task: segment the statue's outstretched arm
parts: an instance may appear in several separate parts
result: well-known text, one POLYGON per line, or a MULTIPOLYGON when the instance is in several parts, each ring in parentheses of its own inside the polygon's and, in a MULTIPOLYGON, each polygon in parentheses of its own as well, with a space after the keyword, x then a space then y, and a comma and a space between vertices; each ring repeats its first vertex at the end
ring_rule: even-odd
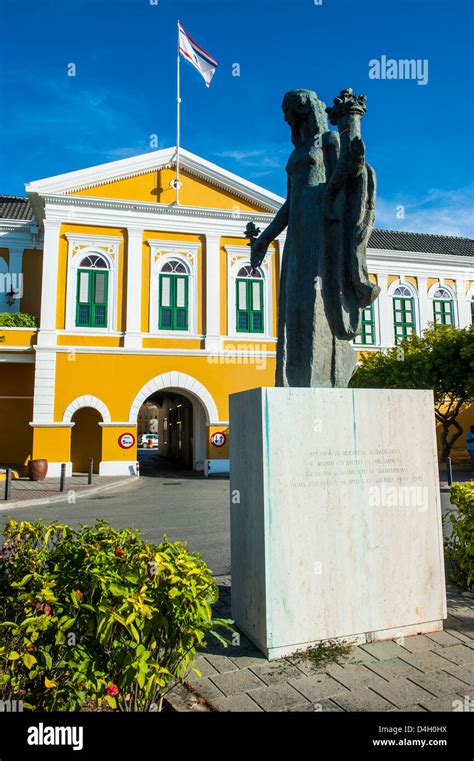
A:
POLYGON ((251 262, 253 267, 258 267, 263 260, 267 252, 269 246, 288 225, 289 218, 290 196, 290 180, 288 177, 287 192, 287 198, 285 202, 279 210, 272 221, 256 240, 251 243, 251 262))

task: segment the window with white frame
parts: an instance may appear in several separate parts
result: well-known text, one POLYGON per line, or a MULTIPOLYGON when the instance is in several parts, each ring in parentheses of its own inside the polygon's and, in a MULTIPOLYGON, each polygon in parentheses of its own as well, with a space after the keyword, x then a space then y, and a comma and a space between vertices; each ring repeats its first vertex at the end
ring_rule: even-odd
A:
POLYGON ((75 327, 85 327, 106 328, 108 320, 108 296, 109 280, 108 263, 103 256, 96 254, 90 254, 82 259, 77 270, 76 313, 75 327))
POLYGON ((395 342, 397 344, 416 331, 415 300, 412 290, 406 284, 400 284, 394 290, 392 294, 393 304, 393 318, 395 342))
POLYGON ((454 324, 454 303, 451 291, 447 288, 443 286, 439 286, 433 294, 433 316, 435 324, 454 324))
POLYGON ((235 298, 236 308, 236 324, 237 332, 260 333, 264 333, 264 284, 262 274, 258 269, 254 269, 249 265, 245 265, 238 270, 235 283, 236 287, 236 294, 235 298))
POLYGON ((76 233, 66 233, 68 244, 68 253, 65 328, 66 330, 90 332, 114 332, 117 328, 117 308, 119 247, 123 240, 121 236, 91 235, 76 233))
POLYGON ((180 335, 187 338, 196 336, 198 320, 197 308, 198 300, 198 268, 201 243, 197 242, 150 239, 147 242, 150 248, 150 261, 149 332, 153 335, 180 335))
POLYGON ((159 274, 158 297, 158 326, 160 330, 187 330, 189 325, 189 278, 187 269, 181 261, 172 259, 164 263, 159 274))
POLYGON ((275 252, 274 248, 269 248, 267 255, 261 265, 254 270, 251 265, 246 248, 240 245, 225 245, 228 259, 227 298, 227 335, 234 338, 244 337, 251 341, 260 340, 263 336, 267 340, 275 340, 273 320, 273 310, 272 299, 274 259, 275 252))

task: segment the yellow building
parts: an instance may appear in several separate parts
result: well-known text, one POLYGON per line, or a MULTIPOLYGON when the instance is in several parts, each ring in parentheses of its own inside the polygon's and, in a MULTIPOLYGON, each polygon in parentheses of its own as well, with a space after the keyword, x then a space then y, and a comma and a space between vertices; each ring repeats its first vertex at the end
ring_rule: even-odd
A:
MULTIPOLYGON (((39 327, 0 327, 0 463, 21 463, 30 457, 49 459, 49 475, 57 475, 63 462, 69 470, 84 470, 91 456, 98 472, 109 475, 136 473, 137 420, 142 405, 148 401, 158 406, 159 451, 209 475, 228 471, 228 396, 233 392, 274 383, 278 283, 284 235, 275 241, 259 271, 251 273, 245 228, 249 220, 264 229, 284 199, 181 148, 182 163, 180 205, 175 204, 174 178, 175 148, 171 148, 29 183, 28 198, 0 197, 0 312, 21 312, 39 316, 39 327)), ((364 351, 380 350, 412 330, 421 331, 432 318, 470 325, 474 301, 474 275, 472 269, 472 240, 375 230, 371 236, 368 253, 369 270, 382 289, 379 300, 365 313, 363 335, 356 341, 364 351)))

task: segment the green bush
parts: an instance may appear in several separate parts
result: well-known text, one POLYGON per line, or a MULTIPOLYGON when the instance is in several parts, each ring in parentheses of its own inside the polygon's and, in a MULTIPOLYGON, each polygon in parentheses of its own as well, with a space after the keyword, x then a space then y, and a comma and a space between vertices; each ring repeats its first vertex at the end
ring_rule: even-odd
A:
POLYGON ((465 589, 474 591, 474 483, 454 483, 450 488, 451 501, 456 507, 446 513, 444 520, 451 523, 451 536, 445 539, 445 556, 451 563, 452 568, 449 579, 465 589))
POLYGON ((3 529, 4 542, 0 554, 0 698, 4 700, 20 699, 31 710, 72 710, 106 708, 127 711, 161 710, 163 696, 175 680, 181 680, 192 666, 197 646, 205 646, 205 636, 211 634, 226 645, 228 640, 217 631, 222 628, 232 631, 230 620, 212 619, 211 605, 217 600, 218 588, 200 554, 191 555, 183 543, 164 540, 159 546, 145 542, 140 532, 132 529, 116 530, 103 521, 75 530, 64 524, 18 523, 12 520, 3 529))
POLYGON ((38 327, 39 321, 37 317, 29 314, 20 312, 12 313, 2 312, 4 313, 0 313, 0 326, 7 327, 38 327))

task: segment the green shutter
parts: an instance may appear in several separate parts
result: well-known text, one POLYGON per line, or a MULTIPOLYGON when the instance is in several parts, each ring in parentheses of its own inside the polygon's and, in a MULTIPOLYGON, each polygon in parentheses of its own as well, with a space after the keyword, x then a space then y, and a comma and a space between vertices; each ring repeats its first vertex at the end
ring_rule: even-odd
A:
POLYGON ((393 301, 394 323, 395 341, 396 344, 405 339, 415 331, 416 327, 415 321, 414 302, 414 298, 406 298, 394 297, 393 301))
POLYGON ((361 319, 361 333, 354 338, 354 343, 366 345, 375 345, 375 320, 373 303, 363 309, 361 319))
POLYGON ((188 330, 188 276, 176 275, 174 277, 174 303, 175 307, 174 318, 174 329, 179 330, 188 330))
POLYGON ((264 333, 264 303, 263 280, 255 278, 236 279, 236 332, 264 333))
POLYGON ((189 322, 188 318, 189 306, 189 298, 188 293, 189 283, 189 279, 187 275, 160 274, 159 279, 159 317, 158 321, 159 329, 166 330, 187 330, 189 322))
POLYGON ((159 329, 172 329, 172 276, 162 274, 159 278, 159 329))
POLYGON ((77 276, 76 309, 76 327, 107 327, 108 301, 108 271, 80 270, 77 276))
POLYGON ((96 327, 107 327, 107 313, 108 291, 108 271, 98 271, 93 273, 92 314, 92 324, 96 327))
POLYGON ((434 320, 436 324, 454 324, 454 313, 453 304, 452 300, 447 299, 445 300, 433 300, 433 308, 434 320))

